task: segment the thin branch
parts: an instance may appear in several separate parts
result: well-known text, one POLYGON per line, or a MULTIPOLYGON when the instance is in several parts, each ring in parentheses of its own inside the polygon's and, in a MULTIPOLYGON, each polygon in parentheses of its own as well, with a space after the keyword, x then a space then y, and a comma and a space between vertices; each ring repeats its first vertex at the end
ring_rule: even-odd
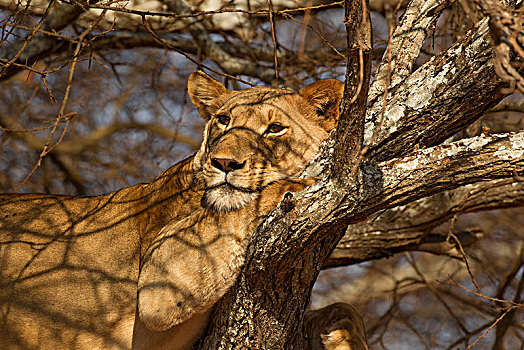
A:
POLYGON ((200 68, 209 70, 216 74, 221 75, 234 80, 241 82, 250 86, 254 86, 254 84, 244 80, 231 75, 220 72, 201 63, 194 59, 184 51, 173 45, 169 42, 159 37, 152 29, 150 24, 146 20, 144 16, 143 21, 144 26, 146 29, 156 41, 166 48, 173 50, 180 54, 200 68))
MULTIPOLYGON (((304 28, 304 34, 307 27, 308 28, 314 32, 328 47, 330 47, 333 52, 343 60, 347 60, 347 57, 338 49, 329 42, 322 33, 321 33, 316 29, 310 25, 305 22, 307 21, 301 21, 297 19, 293 16, 289 14, 283 14, 284 18, 293 20, 297 23, 301 24, 304 28)), ((299 56, 302 52, 303 55, 303 50, 299 49, 299 56)))
MULTIPOLYGON (((204 11, 197 7, 191 7, 192 13, 186 14, 180 14, 163 11, 163 1, 154 4, 156 9, 140 9, 141 4, 131 3, 121 6, 117 1, 115 5, 107 4, 90 4, 83 7, 89 9, 79 20, 77 24, 83 27, 88 27, 91 21, 98 16, 99 10, 107 10, 115 13, 110 15, 108 20, 102 22, 100 26, 103 29, 112 28, 115 24, 115 29, 122 30, 137 30, 141 25, 141 17, 147 16, 149 20, 153 20, 152 27, 156 30, 179 31, 184 25, 179 19, 188 19, 206 16, 207 17, 212 17, 219 14, 241 14, 258 17, 267 17, 269 12, 262 2, 251 3, 251 7, 255 10, 248 10, 239 6, 236 8, 228 8, 204 11)), ((287 14, 300 13, 309 10, 320 10, 334 8, 339 8, 343 6, 344 1, 334 1, 332 2, 319 0, 313 2, 312 6, 289 8, 289 2, 285 1, 275 1, 274 15, 278 15, 282 16, 287 14)), ((0 0, 0 8, 8 10, 15 11, 23 7, 25 13, 33 15, 41 16, 44 8, 48 5, 49 0, 37 0, 25 1, 25 0, 14 2, 10 0, 0 0)), ((207 30, 213 29, 208 20, 205 24, 207 30)), ((225 28, 217 28, 222 31, 225 28)))
MULTIPOLYGON (((185 20, 189 32, 205 56, 212 60, 227 73, 231 75, 246 74, 256 76, 266 83, 271 82, 274 78, 274 72, 270 69, 263 67, 257 65, 253 62, 237 59, 233 57, 219 46, 216 43, 210 36, 203 24, 196 20, 185 20)), ((188 5, 185 0, 163 0, 169 10, 177 14, 192 14, 192 10, 188 5)))
MULTIPOLYGON (((0 57, 7 59, 11 61, 31 66, 35 62, 45 53, 52 50, 55 40, 47 35, 38 31, 43 25, 43 29, 48 32, 59 31, 74 21, 84 10, 79 6, 74 6, 64 3, 60 3, 51 9, 48 15, 43 17, 40 23, 32 34, 22 39, 23 43, 18 42, 11 46, 3 45, 0 48, 0 57)), ((0 77, 3 80, 8 78, 20 71, 21 67, 17 65, 8 64, 3 67, 0 77)), ((50 8, 54 0, 49 3, 50 8)))
POLYGON ((271 0, 267 0, 268 4, 269 22, 270 22, 271 30, 272 41, 273 43, 274 61, 275 79, 279 79, 278 63, 277 54, 277 42, 275 30, 275 26, 273 16, 273 8, 271 0))
POLYGON ((476 343, 486 336, 491 330, 494 327, 511 311, 516 308, 515 306, 511 306, 502 313, 486 330, 471 344, 466 348, 466 350, 470 350, 474 347, 476 343))
POLYGON ((429 283, 419 269, 412 254, 408 253, 405 255, 408 262, 414 270, 419 278, 429 290, 435 299, 439 301, 439 303, 443 306, 459 327, 464 333, 468 333, 468 330, 466 326, 460 319, 457 315, 455 310, 446 302, 442 296, 431 283, 429 283))
MULTIPOLYGON (((93 30, 97 23, 96 21, 78 37, 78 41, 70 68, 64 97, 58 115, 48 136, 44 146, 40 154, 38 161, 30 172, 17 187, 16 192, 27 182, 41 164, 43 158, 55 148, 63 140, 69 124, 69 119, 66 119, 65 125, 57 141, 53 145, 51 142, 58 127, 61 124, 69 96, 72 84, 78 56, 83 43, 84 38, 93 30)), ((105 10, 100 15, 99 19, 105 15, 105 10)))
MULTIPOLYGON (((169 129, 160 125, 132 122, 126 123, 116 123, 103 127, 97 129, 90 134, 84 137, 78 137, 73 141, 63 141, 54 147, 52 153, 62 154, 70 156, 77 156, 88 150, 96 150, 104 141, 117 133, 129 130, 144 130, 163 137, 167 139, 187 144, 196 150, 201 143, 191 137, 169 129)), ((14 130, 7 128, 1 128, 16 137, 23 140, 32 148, 41 152, 45 145, 45 141, 38 138, 25 130, 20 129, 14 130)), ((45 128, 48 129, 54 127, 52 126, 45 128)))
POLYGON ((10 51, 15 50, 17 52, 13 54, 7 50, 4 52, 0 51, 0 57, 8 57, 13 56, 9 61, 4 64, 0 72, 0 78, 4 75, 8 77, 7 71, 20 57, 31 41, 37 33, 40 28, 42 27, 46 20, 50 10, 53 6, 54 0, 50 1, 50 2, 38 24, 32 29, 30 34, 25 38, 21 46, 17 50, 14 45, 10 51))

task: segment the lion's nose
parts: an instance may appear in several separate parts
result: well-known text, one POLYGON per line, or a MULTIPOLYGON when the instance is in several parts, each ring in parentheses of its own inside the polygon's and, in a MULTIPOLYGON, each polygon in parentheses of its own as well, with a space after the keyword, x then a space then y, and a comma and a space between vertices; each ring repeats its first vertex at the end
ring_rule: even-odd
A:
POLYGON ((226 173, 236 170, 241 169, 245 166, 245 161, 241 163, 240 163, 234 159, 230 158, 212 158, 211 160, 211 164, 215 167, 226 173))

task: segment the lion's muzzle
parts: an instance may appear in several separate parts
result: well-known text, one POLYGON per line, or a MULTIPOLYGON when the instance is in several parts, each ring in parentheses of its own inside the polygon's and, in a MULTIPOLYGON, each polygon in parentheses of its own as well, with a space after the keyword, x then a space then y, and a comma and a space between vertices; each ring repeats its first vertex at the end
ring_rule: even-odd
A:
POLYGON ((228 173, 232 171, 239 170, 245 167, 246 163, 246 161, 240 162, 234 159, 230 158, 212 158, 211 161, 211 165, 216 168, 223 172, 228 173))

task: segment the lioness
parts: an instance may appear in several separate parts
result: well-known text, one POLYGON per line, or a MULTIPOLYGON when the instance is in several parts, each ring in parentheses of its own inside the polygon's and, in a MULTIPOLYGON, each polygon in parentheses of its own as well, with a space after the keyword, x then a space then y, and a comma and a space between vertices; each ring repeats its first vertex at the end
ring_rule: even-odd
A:
POLYGON ((303 189, 311 180, 292 181, 316 153, 320 143, 336 123, 343 84, 335 80, 322 80, 309 85, 299 93, 266 87, 254 87, 239 91, 229 91, 223 85, 201 72, 194 72, 188 82, 189 96, 206 122, 203 142, 198 152, 164 172, 153 181, 95 197, 79 197, 32 194, 0 194, 0 349, 182 349, 190 347, 205 327, 209 310, 233 282, 242 261, 247 236, 267 213, 277 205, 285 192, 303 189))

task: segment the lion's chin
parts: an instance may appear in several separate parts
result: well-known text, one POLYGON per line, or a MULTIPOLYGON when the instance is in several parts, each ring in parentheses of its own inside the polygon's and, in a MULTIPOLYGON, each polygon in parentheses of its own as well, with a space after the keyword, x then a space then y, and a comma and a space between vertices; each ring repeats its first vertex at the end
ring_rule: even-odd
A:
POLYGON ((223 185, 206 190, 202 198, 202 205, 205 207, 210 208, 218 212, 227 212, 239 210, 257 198, 259 194, 256 192, 248 192, 237 189, 227 184, 223 185))

